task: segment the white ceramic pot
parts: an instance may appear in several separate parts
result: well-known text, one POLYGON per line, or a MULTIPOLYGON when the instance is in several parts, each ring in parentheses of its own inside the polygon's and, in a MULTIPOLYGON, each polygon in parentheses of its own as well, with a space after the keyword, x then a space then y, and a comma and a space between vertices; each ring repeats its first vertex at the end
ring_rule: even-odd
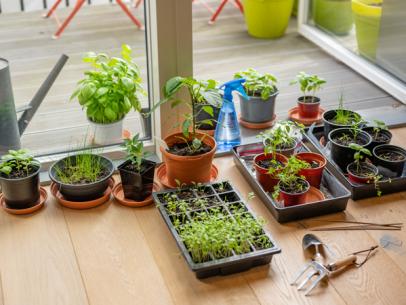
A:
POLYGON ((101 124, 95 123, 89 120, 91 136, 93 137, 93 143, 97 145, 104 145, 115 144, 120 142, 122 138, 123 123, 123 119, 113 123, 105 124, 101 124))

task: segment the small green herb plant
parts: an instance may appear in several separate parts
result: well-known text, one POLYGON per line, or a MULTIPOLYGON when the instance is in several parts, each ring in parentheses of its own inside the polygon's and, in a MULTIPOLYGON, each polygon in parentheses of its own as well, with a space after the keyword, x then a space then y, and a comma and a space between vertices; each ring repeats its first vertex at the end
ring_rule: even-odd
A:
POLYGON ((19 150, 9 150, 7 154, 2 156, 0 162, 0 172, 3 176, 8 177, 13 173, 15 173, 17 178, 21 178, 22 176, 26 176, 30 175, 32 171, 40 166, 39 162, 35 160, 29 150, 25 149, 21 149, 19 150))
POLYGON ((142 142, 139 138, 139 134, 137 133, 131 138, 124 139, 124 142, 123 147, 125 147, 127 154, 127 160, 130 160, 131 164, 135 167, 136 171, 139 172, 141 171, 142 162, 144 158, 148 156, 148 152, 144 152, 143 140, 142 142))
POLYGON ((336 111, 336 114, 333 120, 336 124, 343 125, 349 125, 358 124, 362 119, 359 115, 344 108, 344 98, 343 93, 341 93, 339 99, 339 105, 336 111))
POLYGON ((388 130, 388 128, 384 122, 380 120, 373 120, 374 124, 372 127, 373 127, 373 136, 374 140, 378 139, 379 135, 379 133, 383 130, 388 130))
POLYGON ((234 75, 234 79, 244 78, 246 81, 244 84, 244 88, 248 96, 260 96, 262 100, 267 101, 271 95, 275 94, 278 90, 276 86, 277 81, 276 77, 271 74, 267 73, 262 74, 250 67, 249 69, 235 73, 234 75))
POLYGON ((54 167, 56 174, 57 178, 63 183, 68 184, 77 184, 92 183, 98 181, 103 175, 105 170, 100 157, 94 154, 85 151, 69 157, 65 158, 61 164, 54 167))
POLYGON ((193 154, 201 148, 203 141, 196 136, 197 130, 201 125, 206 124, 212 126, 214 119, 208 119, 197 122, 196 120, 198 113, 196 110, 196 104, 201 103, 207 103, 211 105, 203 106, 200 110, 208 113, 212 118, 214 114, 212 106, 217 107, 222 104, 222 100, 219 89, 216 87, 217 83, 215 80, 200 81, 190 77, 183 77, 177 76, 168 80, 163 88, 164 98, 156 104, 154 106, 151 110, 152 112, 163 104, 170 101, 172 109, 173 108, 181 104, 186 104, 191 112, 184 114, 183 121, 181 124, 183 137, 179 138, 186 143, 191 154, 193 154), (183 100, 176 98, 176 95, 182 88, 186 88, 190 96, 190 100, 183 100))
POLYGON ((291 156, 288 161, 286 165, 277 175, 279 182, 277 186, 275 186, 274 191, 272 195, 274 199, 278 198, 281 188, 286 192, 291 193, 300 193, 306 190, 307 184, 303 183, 303 180, 306 178, 303 176, 298 176, 299 172, 303 169, 309 168, 310 164, 307 162, 299 159, 294 156, 291 156))
POLYGON ((303 94, 304 99, 303 102, 307 101, 306 97, 311 97, 310 102, 310 103, 314 103, 315 101, 315 95, 317 91, 321 89, 322 85, 323 85, 327 82, 324 79, 320 78, 316 75, 310 75, 304 72, 300 72, 296 77, 290 84, 298 84, 300 85, 300 89, 303 94))
POLYGON ((80 104, 86 111, 87 116, 92 122, 103 124, 113 123, 122 119, 132 109, 137 111, 141 111, 141 102, 142 96, 146 94, 141 84, 142 80, 140 76, 139 68, 131 56, 132 52, 131 48, 127 45, 122 45, 121 58, 117 57, 110 57, 104 53, 97 54, 93 52, 87 53, 83 59, 83 61, 90 64, 94 69, 85 72, 85 78, 79 81, 76 89, 72 95, 71 100, 77 97, 80 104))

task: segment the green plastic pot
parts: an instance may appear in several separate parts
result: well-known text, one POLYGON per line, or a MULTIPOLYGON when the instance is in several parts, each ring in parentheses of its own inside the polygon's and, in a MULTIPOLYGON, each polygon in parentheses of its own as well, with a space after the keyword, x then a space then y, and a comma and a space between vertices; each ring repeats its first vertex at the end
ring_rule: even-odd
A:
POLYGON ((352 27, 353 23, 353 16, 351 6, 351 0, 313 0, 313 19, 316 25, 321 28, 330 32, 336 35, 344 35, 348 34, 352 27))
POLYGON ((283 36, 287 28, 292 11, 294 0, 244 0, 244 14, 249 34, 254 37, 259 38, 277 38, 283 36))
POLYGON ((358 46, 358 50, 361 55, 373 60, 375 59, 380 29, 380 24, 382 12, 382 7, 376 4, 382 4, 382 0, 352 0, 352 10, 353 10, 356 28, 356 35, 358 46))

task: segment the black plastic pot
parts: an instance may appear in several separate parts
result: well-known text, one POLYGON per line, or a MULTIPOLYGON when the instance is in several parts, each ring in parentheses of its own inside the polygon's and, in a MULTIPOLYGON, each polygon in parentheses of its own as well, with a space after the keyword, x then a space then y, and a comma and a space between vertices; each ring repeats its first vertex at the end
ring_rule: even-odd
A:
POLYGON ((380 141, 375 141, 373 136, 374 132, 373 131, 373 127, 365 127, 361 129, 366 132, 371 136, 372 140, 372 141, 368 147, 367 147, 372 153, 372 151, 376 146, 384 144, 389 144, 392 138, 392 133, 388 130, 381 130, 378 132, 386 138, 385 141, 379 142, 380 141))
POLYGON ((276 92, 270 96, 267 100, 264 100, 260 97, 254 96, 250 96, 248 101, 242 96, 238 94, 240 101, 241 119, 246 122, 253 123, 262 123, 271 121, 274 117, 275 113, 275 108, 276 98, 279 92, 276 92))
POLYGON ((96 158, 100 158, 100 161, 108 173, 107 175, 98 181, 92 183, 80 184, 67 184, 62 182, 57 175, 56 166, 63 170, 63 166, 66 159, 71 158, 73 163, 75 156, 76 155, 72 155, 62 159, 53 164, 49 170, 49 175, 51 180, 58 185, 60 193, 63 195, 66 200, 79 202, 84 201, 93 200, 101 197, 107 188, 108 186, 108 182, 114 171, 114 166, 111 160, 105 157, 97 155, 92 155, 96 158))
MULTIPOLYGON (((330 132, 328 136, 329 141, 331 141, 331 159, 340 167, 343 172, 346 172, 348 165, 354 161, 354 155, 355 151, 349 147, 337 143, 333 140, 338 136, 346 134, 352 137, 352 131, 348 128, 338 128, 340 129, 335 129, 330 132)), ((357 136, 359 143, 362 147, 366 147, 370 144, 372 140, 370 135, 364 131, 360 131, 357 136)))
POLYGON ((219 107, 216 107, 209 104, 195 104, 196 122, 198 124, 198 128, 201 130, 213 130, 216 128, 220 109, 219 107), (203 107, 211 107, 213 110, 213 116, 210 115, 210 114, 203 110, 203 107), (201 124, 199 123, 205 120, 211 120, 212 124, 212 125, 208 124, 204 124, 204 123, 201 124))
MULTIPOLYGON (((342 125, 331 122, 332 119, 336 116, 337 110, 338 109, 333 109, 335 110, 329 110, 324 112, 322 118, 324 125, 324 137, 327 143, 328 139, 328 136, 331 131, 339 128, 343 128, 347 127, 348 128, 352 126, 353 125, 342 125)), ((349 110, 344 110, 351 114, 360 118, 362 117, 357 113, 353 111, 349 110)))
POLYGON ((156 163, 152 161, 147 160, 143 160, 142 164, 144 167, 143 171, 139 173, 126 169, 127 165, 131 164, 130 159, 120 165, 118 168, 120 175, 125 198, 137 201, 141 201, 151 195, 152 191, 154 177, 155 167, 156 163))
POLYGON ((406 158, 406 150, 398 146, 392 145, 383 144, 383 145, 376 146, 373 150, 374 163, 379 167, 380 171, 384 172, 386 176, 391 177, 398 177, 402 176, 405 168, 406 158), (397 161, 389 161, 384 159, 380 157, 381 154, 387 152, 396 153, 403 156, 403 160, 397 161))
POLYGON ((32 174, 26 177, 17 179, 9 179, 4 177, 4 175, 0 175, 0 183, 2 192, 6 203, 10 208, 15 209, 24 209, 36 205, 40 197, 40 181, 39 177, 40 167, 38 169, 32 174))

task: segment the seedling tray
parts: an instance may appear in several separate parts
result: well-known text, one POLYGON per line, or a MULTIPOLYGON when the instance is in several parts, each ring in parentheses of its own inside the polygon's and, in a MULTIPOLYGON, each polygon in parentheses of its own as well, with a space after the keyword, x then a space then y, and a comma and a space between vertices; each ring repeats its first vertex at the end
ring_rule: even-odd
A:
MULTIPOLYGON (((238 168, 275 218, 278 222, 282 223, 321 215, 339 212, 345 210, 350 196, 349 192, 331 173, 328 169, 324 169, 320 190, 325 196, 324 200, 293 206, 285 207, 280 203, 272 198, 272 194, 265 191, 257 180, 253 162, 255 155, 262 153, 264 148, 262 143, 254 143, 234 147, 232 152, 234 161, 238 168)), ((310 151, 303 142, 299 146, 298 151, 310 151)))
MULTIPOLYGON (((349 181, 346 174, 340 168, 331 158, 330 151, 330 145, 328 142, 326 146, 321 146, 320 139, 324 136, 323 127, 312 126, 308 128, 305 136, 312 145, 312 150, 323 154, 329 161, 328 167, 345 186, 345 187, 351 191, 351 198, 354 200, 358 200, 363 198, 376 197, 377 195, 377 191, 374 184, 359 184, 349 181)), ((402 176, 388 179, 388 178, 385 174, 385 169, 379 165, 379 174, 383 176, 383 177, 379 183, 379 187, 383 195, 402 191, 406 191, 406 166, 404 169, 402 176)))
POLYGON ((200 263, 194 262, 191 255, 179 234, 174 224, 176 219, 180 219, 182 223, 190 221, 194 215, 200 212, 209 213, 210 208, 220 208, 225 217, 229 217, 235 220, 236 211, 233 211, 233 207, 238 206, 240 215, 250 216, 257 220, 251 210, 245 203, 241 196, 229 181, 210 184, 204 184, 198 187, 191 187, 178 190, 167 190, 153 193, 154 200, 165 222, 176 241, 178 246, 192 271, 194 271, 197 278, 204 278, 219 275, 226 275, 247 270, 253 267, 270 263, 273 255, 281 252, 280 248, 276 245, 269 233, 263 229, 261 234, 257 237, 267 237, 271 243, 271 247, 263 249, 258 249, 255 244, 250 242, 251 251, 247 253, 237 255, 233 252, 231 256, 225 258, 215 259, 200 263), (186 213, 170 213, 165 199, 168 194, 176 196, 176 198, 183 199, 190 203, 187 207, 186 213), (207 199, 208 205, 196 207, 193 203, 197 199, 207 199))

